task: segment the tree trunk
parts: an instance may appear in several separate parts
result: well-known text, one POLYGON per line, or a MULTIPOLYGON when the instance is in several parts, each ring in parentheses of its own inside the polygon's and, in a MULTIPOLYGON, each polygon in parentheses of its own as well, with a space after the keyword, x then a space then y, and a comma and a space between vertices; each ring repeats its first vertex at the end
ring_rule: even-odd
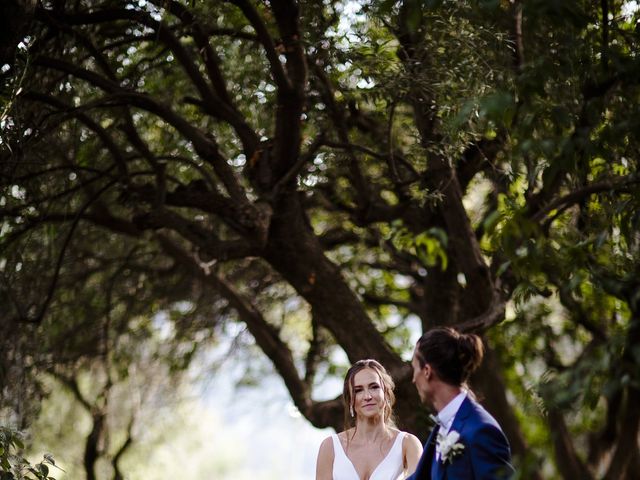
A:
POLYGON ((281 199, 272 216, 269 238, 264 257, 296 290, 310 305, 314 319, 322 326, 328 329, 345 351, 351 362, 366 358, 374 357, 396 376, 404 367, 404 363, 387 343, 368 317, 359 299, 348 286, 338 267, 326 257, 319 241, 312 231, 296 194, 292 194, 281 199))
POLYGON ((100 455, 100 451, 99 444, 105 420, 104 416, 101 412, 92 413, 92 429, 86 440, 83 461, 84 468, 86 473, 86 480, 96 480, 95 465, 100 455))
MULTIPOLYGON (((513 455, 524 459, 529 450, 521 430, 519 422, 512 407, 507 400, 505 383, 501 373, 502 369, 497 356, 493 350, 487 345, 483 363, 473 376, 472 383, 479 400, 496 419, 502 428, 509 441, 513 455)), ((537 480, 541 478, 538 472, 523 472, 530 476, 522 477, 533 480, 537 480)))
MULTIPOLYGON (((293 195, 281 201, 279 207, 274 210, 265 258, 298 292, 310 304, 314 320, 330 332, 345 351, 351 363, 366 358, 374 358, 382 363, 395 380, 397 401, 395 410, 400 427, 425 438, 428 432, 428 415, 421 403, 411 380, 411 367, 399 357, 388 344, 367 315, 360 300, 349 287, 339 269, 328 259, 305 217, 297 196, 293 195)), ((339 411, 331 408, 332 425, 342 424, 342 418, 333 418, 339 411)))

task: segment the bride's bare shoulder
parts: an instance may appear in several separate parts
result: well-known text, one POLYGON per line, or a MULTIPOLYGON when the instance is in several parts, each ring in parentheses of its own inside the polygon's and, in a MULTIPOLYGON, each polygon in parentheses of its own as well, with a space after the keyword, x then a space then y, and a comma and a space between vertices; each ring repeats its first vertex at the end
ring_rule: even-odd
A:
POLYGON ((355 432, 355 428, 350 428, 348 429, 343 431, 339 433, 338 432, 338 437, 342 443, 346 443, 348 439, 354 438, 353 437, 355 432))
POLYGON ((418 437, 408 432, 401 432, 404 433, 403 446, 405 449, 416 450, 422 451, 422 444, 418 438, 418 437))

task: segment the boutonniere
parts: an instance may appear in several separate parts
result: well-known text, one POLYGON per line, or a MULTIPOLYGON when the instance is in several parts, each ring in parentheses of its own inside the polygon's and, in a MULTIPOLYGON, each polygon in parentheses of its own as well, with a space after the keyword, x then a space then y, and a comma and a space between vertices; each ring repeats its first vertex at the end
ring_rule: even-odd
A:
POLYGON ((439 432, 437 436, 437 449, 440 455, 440 459, 443 464, 452 463, 454 458, 461 454, 465 448, 463 444, 457 440, 460 440, 460 435, 456 430, 451 430, 446 435, 439 432))

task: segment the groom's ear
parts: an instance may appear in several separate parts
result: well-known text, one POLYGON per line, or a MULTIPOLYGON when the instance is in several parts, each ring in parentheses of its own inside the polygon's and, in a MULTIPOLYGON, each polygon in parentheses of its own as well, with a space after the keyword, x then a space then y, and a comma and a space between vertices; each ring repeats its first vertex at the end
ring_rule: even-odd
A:
POLYGON ((432 369, 430 365, 429 364, 425 364, 423 368, 423 373, 425 376, 427 380, 429 380, 432 374, 432 369))

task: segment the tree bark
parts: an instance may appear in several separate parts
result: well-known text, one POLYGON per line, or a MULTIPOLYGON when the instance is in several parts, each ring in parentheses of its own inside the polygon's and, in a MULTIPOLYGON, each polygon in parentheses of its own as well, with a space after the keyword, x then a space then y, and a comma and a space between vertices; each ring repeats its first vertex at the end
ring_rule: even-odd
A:
MULTIPOLYGON (((512 407, 509 403, 506 395, 507 387, 501 373, 502 369, 496 354, 488 345, 485 350, 484 361, 472 378, 472 384, 479 400, 496 419, 502 428, 509 441, 512 453, 516 457, 525 458, 529 450, 521 430, 519 422, 512 407)), ((540 474, 535 471, 529 472, 528 480, 541 480, 540 474)))
POLYGON ((388 344, 372 323, 358 298, 348 286, 338 267, 327 258, 317 237, 312 231, 301 205, 297 193, 282 196, 274 208, 268 243, 265 249, 264 257, 296 290, 310 305, 314 319, 329 331, 344 349, 351 362, 375 356, 392 374, 403 369, 404 363, 388 344))

